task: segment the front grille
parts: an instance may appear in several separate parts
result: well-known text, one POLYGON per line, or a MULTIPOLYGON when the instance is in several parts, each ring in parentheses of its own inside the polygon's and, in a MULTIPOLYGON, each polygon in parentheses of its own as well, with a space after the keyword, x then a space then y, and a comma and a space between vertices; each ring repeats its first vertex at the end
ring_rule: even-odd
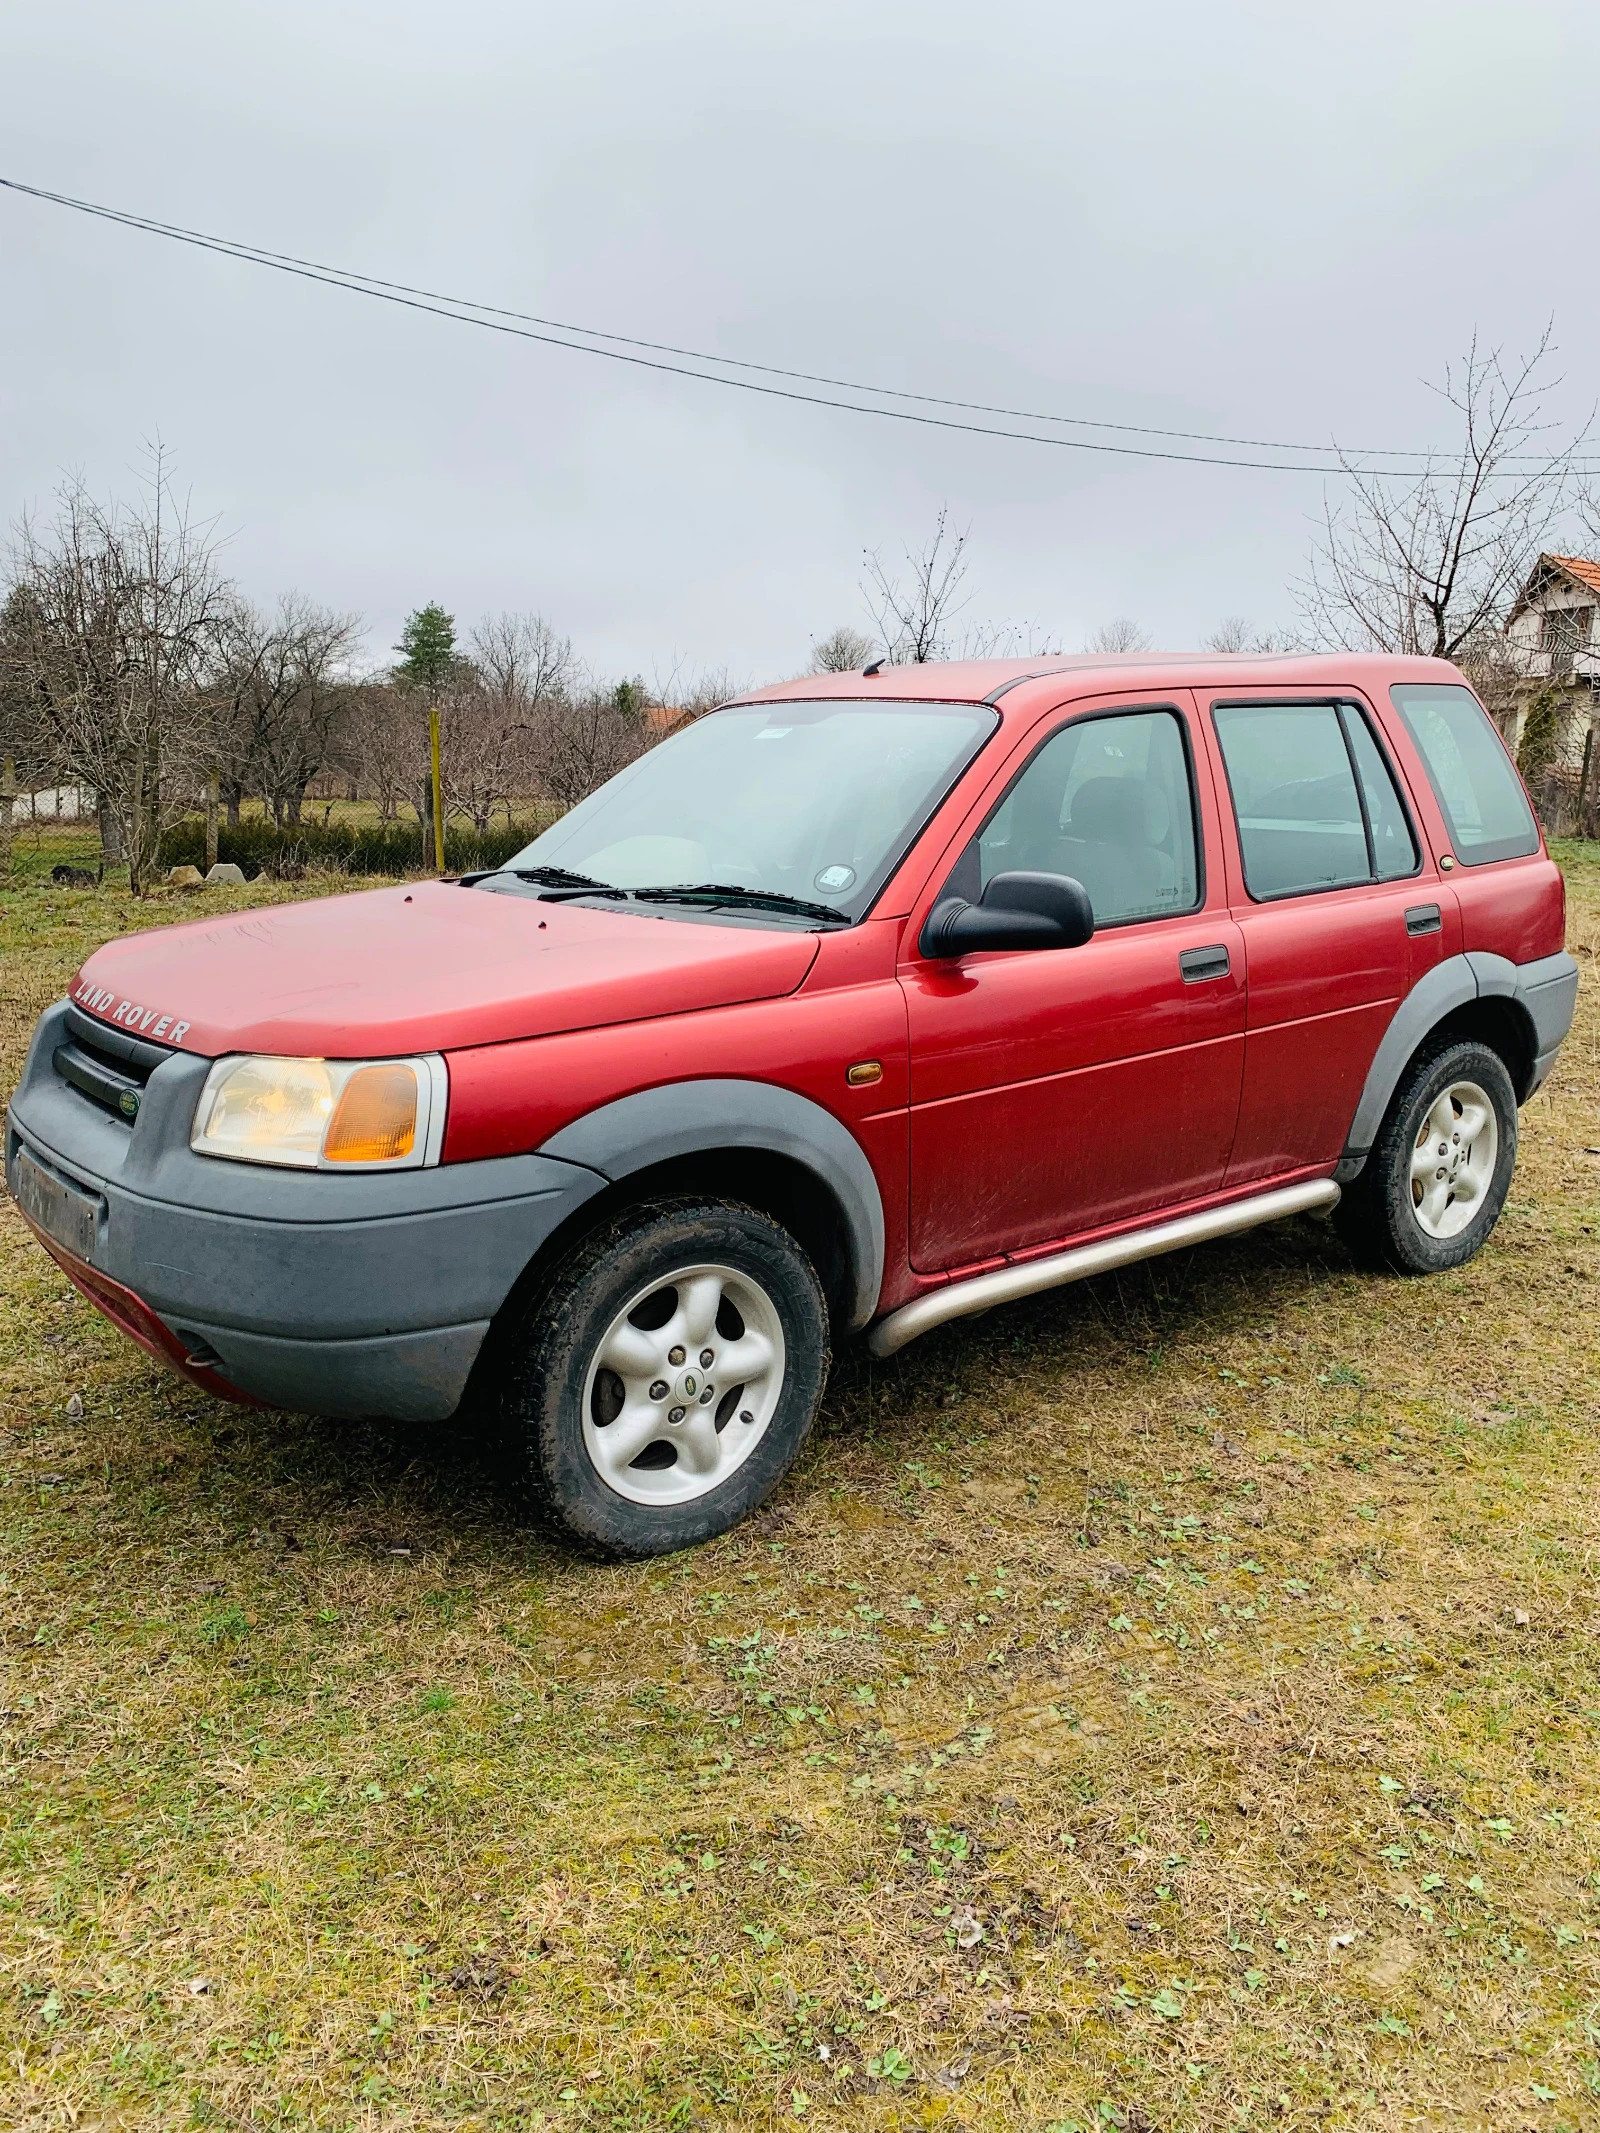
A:
POLYGON ((157 1066, 174 1055, 170 1048, 153 1044, 101 1024, 70 1005, 64 1018, 68 1041, 56 1046, 52 1063, 57 1074, 109 1115, 130 1126, 137 1117, 146 1084, 157 1066))

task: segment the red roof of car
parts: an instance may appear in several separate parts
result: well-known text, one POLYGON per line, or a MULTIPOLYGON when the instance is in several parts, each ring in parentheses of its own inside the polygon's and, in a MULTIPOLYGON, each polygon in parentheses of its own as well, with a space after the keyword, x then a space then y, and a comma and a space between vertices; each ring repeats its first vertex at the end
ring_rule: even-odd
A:
POLYGON ((994 701, 1005 711, 1037 709, 1041 691, 1057 696, 1153 691, 1178 687, 1282 687, 1296 691, 1355 686, 1379 692, 1395 681, 1460 682, 1459 672, 1446 661, 1367 652, 1284 654, 1222 654, 1198 652, 1069 655, 886 666, 874 677, 855 672, 809 675, 749 693, 736 700, 743 703, 824 698, 937 701, 967 703, 994 701))

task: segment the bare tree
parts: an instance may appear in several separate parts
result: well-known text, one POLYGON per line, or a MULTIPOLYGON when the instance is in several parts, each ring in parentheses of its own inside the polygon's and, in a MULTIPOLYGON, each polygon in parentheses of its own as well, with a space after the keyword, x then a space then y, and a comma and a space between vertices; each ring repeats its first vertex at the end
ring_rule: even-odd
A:
POLYGON ((565 702, 577 672, 570 643, 537 614, 502 614, 485 619, 472 634, 468 656, 458 660, 453 681, 440 698, 447 743, 444 754, 446 803, 452 812, 465 813, 480 832, 488 830, 496 808, 503 808, 508 822, 513 818, 513 799, 531 793, 541 781, 537 756, 545 713, 565 702))
POLYGON ((1557 381, 1550 376, 1551 332, 1547 326, 1531 356, 1513 361, 1472 341, 1462 362, 1447 369, 1439 392, 1456 425, 1457 441, 1412 476, 1389 478, 1342 461, 1351 490, 1347 502, 1326 505, 1322 533, 1307 577, 1297 590, 1310 638, 1319 646, 1378 650, 1454 659, 1501 627, 1527 573, 1575 498, 1575 459, 1587 432, 1555 437, 1544 410, 1557 381))
POLYGON ((265 799, 279 827, 300 822, 306 789, 322 770, 348 753, 352 708, 350 663, 360 638, 360 624, 291 594, 281 599, 276 614, 268 618, 241 601, 227 614, 223 634, 225 650, 216 693, 219 701, 210 750, 226 787, 230 816, 237 821, 238 796, 247 789, 265 799))
POLYGON ((542 781, 552 798, 564 808, 573 806, 644 752, 655 738, 648 724, 640 686, 626 681, 610 691, 592 687, 570 698, 553 698, 544 705, 538 725, 538 759, 542 781))
POLYGON ((142 894, 156 869, 162 835, 192 802, 204 759, 203 735, 229 590, 217 566, 209 529, 196 526, 171 489, 164 452, 156 445, 145 499, 138 507, 100 503, 76 480, 63 486, 49 528, 24 520, 14 544, 13 578, 25 590, 26 660, 30 685, 47 723, 52 754, 62 774, 98 794, 110 857, 120 846, 134 893, 142 894))
POLYGON ((748 692, 753 685, 749 680, 737 677, 725 666, 700 670, 680 679, 669 704, 663 699, 663 709, 682 711, 683 719, 668 723, 685 723, 698 719, 748 692))
POLYGON ((953 619, 967 603, 960 590, 968 569, 965 551, 969 532, 950 527, 947 505, 939 511, 933 535, 919 551, 905 551, 906 576, 891 575, 878 551, 868 551, 862 595, 873 617, 888 660, 895 664, 922 663, 950 656, 953 619))
MULTIPOLYGON (((499 809, 511 820, 514 801, 552 788, 547 759, 553 752, 560 760, 556 778, 566 787, 583 784, 583 771, 572 764, 572 756, 610 759, 599 734, 588 749, 575 736, 583 721, 573 719, 571 695, 580 674, 569 643, 536 614, 498 614, 484 619, 435 688, 443 732, 444 803, 447 813, 486 831, 499 809)), ((352 686, 349 731, 362 779, 378 802, 382 820, 393 821, 408 807, 424 825, 429 812, 426 725, 416 714, 417 690, 396 672, 352 686)))
POLYGON ((402 702, 402 694, 386 676, 361 681, 350 690, 349 739, 360 770, 360 780, 378 801, 381 822, 396 822, 402 801, 416 806, 416 795, 422 790, 428 769, 426 738, 411 709, 402 702))
POLYGON ((697 668, 676 657, 664 673, 660 666, 655 669, 642 711, 652 743, 683 724, 692 722, 746 694, 757 685, 751 678, 736 676, 728 666, 697 668))
POLYGON ((543 617, 534 613, 503 613, 486 618, 471 634, 470 655, 487 688, 504 700, 532 704, 565 694, 575 680, 577 670, 570 639, 559 636, 543 617))
POLYGON ((847 625, 835 629, 822 639, 813 641, 810 672, 819 673, 857 672, 872 660, 878 649, 876 641, 870 636, 847 625))
POLYGON ((1229 615, 1201 641, 1204 650, 1226 654, 1255 654, 1264 655, 1290 653, 1301 648, 1295 633, 1287 630, 1258 630, 1242 615, 1229 615))
POLYGON ((1114 655, 1134 653, 1152 649, 1152 641, 1147 632, 1131 617, 1120 616, 1101 626, 1087 640, 1084 648, 1087 653, 1114 655))
POLYGON ((1062 656, 1063 649, 1058 632, 1046 630, 1033 623, 1000 623, 986 621, 970 624, 953 647, 953 656, 963 660, 1052 658, 1062 656))

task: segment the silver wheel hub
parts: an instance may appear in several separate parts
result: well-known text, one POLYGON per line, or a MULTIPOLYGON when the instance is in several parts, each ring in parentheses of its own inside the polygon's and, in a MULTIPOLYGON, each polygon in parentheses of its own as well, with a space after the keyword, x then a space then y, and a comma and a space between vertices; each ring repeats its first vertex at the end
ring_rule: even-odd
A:
POLYGON ((697 1263, 655 1278, 623 1306, 598 1343, 585 1379, 582 1408, 584 1445, 599 1477, 616 1493, 635 1503, 666 1506, 688 1502, 712 1492, 742 1465, 767 1431, 778 1406, 785 1378, 785 1342, 776 1306, 757 1280, 737 1268, 697 1263))
POLYGON ((1450 1085, 1433 1100, 1414 1141, 1410 1165, 1410 1191, 1414 1217, 1425 1234, 1437 1239, 1454 1238, 1474 1220, 1493 1180, 1498 1154, 1498 1125, 1493 1105, 1482 1088, 1466 1080, 1450 1085))

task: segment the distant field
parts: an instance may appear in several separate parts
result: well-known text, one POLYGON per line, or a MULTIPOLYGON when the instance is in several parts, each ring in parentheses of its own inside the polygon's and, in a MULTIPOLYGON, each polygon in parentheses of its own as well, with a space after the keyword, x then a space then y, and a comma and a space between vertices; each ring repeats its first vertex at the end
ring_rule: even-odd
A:
MULTIPOLYGON (((0 2125, 22 2129, 361 2129, 973 2128, 975 2133, 1230 2133, 1242 2127, 1581 2129, 1600 2125, 1600 1666, 1593 1579, 1599 1554, 1600 846, 1566 846, 1580 1019, 1552 1084, 1527 1107, 1519 1182, 1488 1252, 1462 1272, 1421 1285, 1356 1275, 1323 1221, 1272 1229, 939 1331, 883 1367, 846 1357, 806 1460, 752 1527, 698 1553, 640 1569, 592 1566, 527 1533, 489 1457, 454 1430, 339 1425, 221 1406, 167 1377, 87 1310, 0 1204, 0 1601, 7 1738, 0 1802, 0 2125)), ((50 849, 19 840, 22 885, 0 891, 0 1090, 11 1085, 31 1023, 94 943, 131 927, 317 892, 318 884, 192 897, 50 890, 50 849)))
MULTIPOLYGON (((52 867, 62 863, 97 870, 101 857, 97 832, 93 823, 56 822, 46 818, 38 822, 18 820, 13 835, 13 879, 26 883, 47 879, 52 867)), ((302 822, 313 830, 330 825, 375 829, 381 825, 382 815, 377 801, 308 801, 302 822)), ((548 804, 531 800, 516 804, 516 819, 528 836, 536 833, 540 823, 554 818, 548 804)), ((240 812, 245 822, 268 819, 260 802, 248 802, 240 812)), ((408 808, 393 819, 415 835, 416 814, 408 808)), ((497 830, 505 824, 504 810, 497 810, 494 825, 497 830)), ((447 849, 454 840, 454 825, 447 835, 447 849)))

